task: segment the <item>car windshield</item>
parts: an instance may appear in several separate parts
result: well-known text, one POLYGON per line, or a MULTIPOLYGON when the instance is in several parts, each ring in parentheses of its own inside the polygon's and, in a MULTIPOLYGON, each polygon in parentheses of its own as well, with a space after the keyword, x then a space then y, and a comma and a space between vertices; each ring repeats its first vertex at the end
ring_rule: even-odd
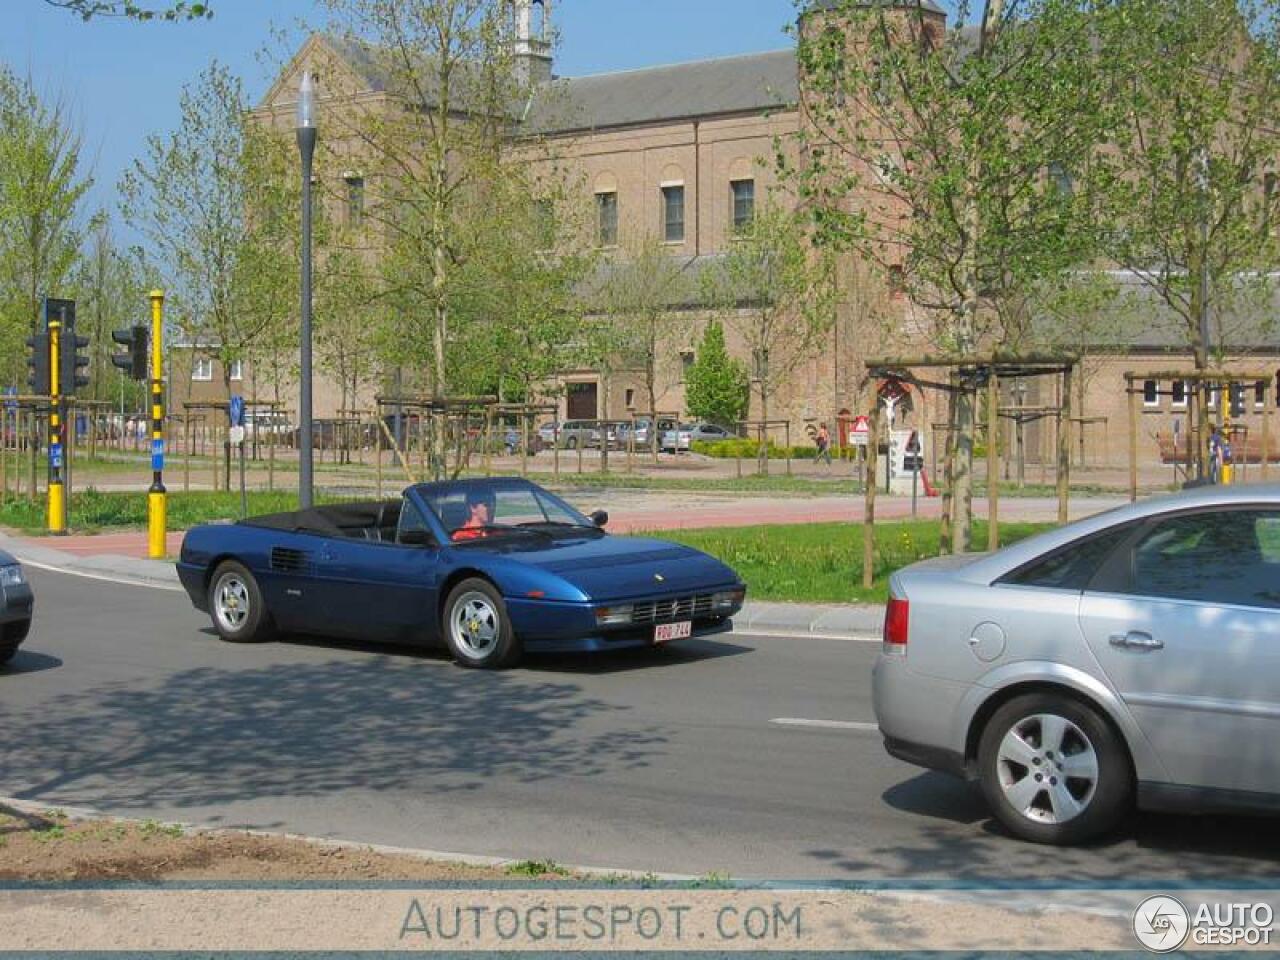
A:
POLYGON ((600 532, 590 520, 556 497, 534 485, 521 483, 508 485, 484 484, 463 484, 427 495, 427 501, 451 539, 459 541, 497 536, 541 533, 553 535, 561 531, 571 531, 576 534, 585 531, 600 532))

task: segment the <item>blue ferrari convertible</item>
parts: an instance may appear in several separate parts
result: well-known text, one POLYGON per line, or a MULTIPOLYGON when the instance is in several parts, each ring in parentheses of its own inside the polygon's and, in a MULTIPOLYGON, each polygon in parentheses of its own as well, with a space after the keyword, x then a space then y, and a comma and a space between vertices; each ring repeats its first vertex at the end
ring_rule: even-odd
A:
POLYGON ((395 501, 336 505, 194 528, 185 535, 177 568, 181 581, 197 609, 208 612, 219 635, 230 641, 266 640, 283 631, 383 641, 446 644, 459 665, 481 668, 513 666, 525 651, 572 652, 648 646, 725 631, 744 602, 745 586, 732 569, 697 550, 663 541, 607 535, 603 511, 587 517, 536 484, 518 478, 416 484, 395 501))

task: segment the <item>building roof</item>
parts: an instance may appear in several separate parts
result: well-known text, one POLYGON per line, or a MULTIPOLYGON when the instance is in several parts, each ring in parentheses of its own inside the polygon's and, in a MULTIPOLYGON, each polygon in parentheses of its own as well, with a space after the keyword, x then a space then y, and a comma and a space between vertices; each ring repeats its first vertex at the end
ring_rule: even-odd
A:
POLYGON ((796 55, 794 48, 775 51, 573 78, 558 78, 534 100, 524 125, 529 132, 545 133, 595 129, 715 115, 754 113, 793 107, 799 99, 796 55))
MULTIPOLYGON (((1034 319, 1032 337, 1038 344, 1067 345, 1097 353, 1183 353, 1190 350, 1184 316, 1170 308, 1147 282, 1129 271, 1113 271, 1105 275, 1115 287, 1088 316, 1070 321, 1043 315, 1034 319)), ((1210 338, 1213 348, 1230 353, 1280 353, 1280 276, 1242 278, 1229 290, 1218 292, 1210 306, 1210 338)))

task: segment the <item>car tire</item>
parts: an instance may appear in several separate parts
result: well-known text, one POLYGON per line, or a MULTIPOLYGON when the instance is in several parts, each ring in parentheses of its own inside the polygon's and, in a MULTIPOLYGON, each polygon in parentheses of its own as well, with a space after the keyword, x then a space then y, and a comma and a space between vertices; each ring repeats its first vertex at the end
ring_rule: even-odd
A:
POLYGON ((455 661, 461 666, 473 669, 502 669, 515 665, 523 652, 515 634, 503 598, 491 582, 480 578, 468 578, 457 584, 450 592, 445 602, 441 625, 442 634, 455 661))
POLYGON ((265 642, 275 638, 276 630, 259 586, 250 571, 238 561, 225 561, 216 568, 209 582, 208 605, 214 628, 224 641, 242 643, 265 642))
POLYGON ((28 634, 31 620, 24 620, 5 625, 0 631, 0 666, 12 660, 20 646, 28 634))
POLYGON ((1068 696, 1050 693, 1033 693, 1014 698, 995 711, 982 732, 978 754, 981 789, 992 811, 1003 826, 1020 839, 1043 844, 1070 845, 1093 839, 1115 828, 1132 806, 1134 790, 1131 760, 1123 740, 1096 710, 1068 696))

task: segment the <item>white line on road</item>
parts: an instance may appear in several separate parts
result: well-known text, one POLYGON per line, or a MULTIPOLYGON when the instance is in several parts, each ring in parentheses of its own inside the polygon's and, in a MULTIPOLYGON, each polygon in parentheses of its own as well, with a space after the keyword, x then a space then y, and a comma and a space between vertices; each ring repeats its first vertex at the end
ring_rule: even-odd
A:
POLYGON ((110 576, 37 562, 23 556, 18 552, 10 551, 23 565, 48 572, 108 582, 126 586, 133 586, 175 592, 185 592, 184 588, 178 585, 147 581, 119 576, 110 576))
POLYGON ((875 732, 879 730, 877 723, 871 722, 847 721, 796 718, 773 718, 770 723, 783 726, 810 727, 817 728, 855 730, 869 732, 875 732))

